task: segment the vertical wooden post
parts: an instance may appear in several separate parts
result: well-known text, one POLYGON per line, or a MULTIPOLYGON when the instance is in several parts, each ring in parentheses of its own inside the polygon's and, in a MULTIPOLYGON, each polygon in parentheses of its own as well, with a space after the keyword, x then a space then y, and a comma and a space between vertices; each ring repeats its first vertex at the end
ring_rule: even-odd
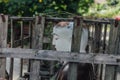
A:
MULTIPOLYGON (((9 74, 10 72, 9 76, 9 80, 13 80, 13 73, 14 63, 14 59, 12 57, 10 60, 10 65, 9 74)), ((13 19, 11 17, 10 21, 11 25, 11 48, 15 47, 14 46, 14 32, 13 23, 13 19)))
MULTIPOLYGON (((117 28, 118 26, 117 36, 115 50, 116 48, 115 52, 120 55, 120 22, 119 20, 118 24, 117 28)), ((119 80, 120 78, 120 66, 116 66, 115 75, 115 80, 119 80)))
MULTIPOLYGON (((120 27, 115 27, 115 20, 110 20, 111 24, 111 26, 109 38, 109 43, 107 53, 112 54, 117 54, 117 50, 118 51, 116 47, 118 46, 118 42, 117 41, 119 37, 118 36, 119 29, 120 27)), ((106 65, 106 74, 105 72, 106 76, 105 74, 105 80, 115 80, 115 68, 117 67, 114 66, 106 65)))
MULTIPOLYGON (((50 62, 50 75, 53 75, 54 74, 54 65, 55 65, 55 61, 52 61, 50 62)), ((53 36, 50 35, 51 36, 51 43, 50 44, 51 45, 50 48, 51 50, 55 50, 55 47, 52 45, 52 41, 53 41, 53 36)), ((53 30, 53 27, 54 25, 53 24, 49 24, 52 27, 52 30, 53 30)), ((53 32, 53 31, 52 31, 53 32)))
MULTIPOLYGON (((79 52, 80 50, 80 45, 81 37, 82 29, 83 19, 80 17, 75 17, 74 20, 74 25, 72 39, 72 43, 71 52, 79 52)), ((68 79, 69 80, 77 80, 77 63, 70 63, 69 66, 68 79)), ((81 80, 82 80, 82 79, 81 78, 81 80)))
MULTIPOLYGON (((104 28, 103 26, 104 30, 104 34, 103 41, 103 51, 101 52, 105 53, 106 51, 106 42, 107 32, 107 28, 108 24, 104 24, 104 28)), ((101 80, 105 80, 105 74, 106 68, 106 64, 103 64, 102 67, 102 73, 101 80)))
MULTIPOLYGON (((23 41, 24 37, 24 33, 23 30, 24 22, 22 20, 20 24, 21 24, 21 48, 25 47, 24 46, 24 39, 23 41)), ((21 59, 20 62, 20 77, 22 77, 23 69, 23 59, 21 59)))
MULTIPOLYGON (((43 49, 43 36, 44 30, 45 18, 43 17, 38 17, 37 15, 35 22, 35 27, 33 29, 33 34, 32 38, 33 36, 32 41, 33 41, 32 44, 32 48, 37 49, 43 49)), ((30 80, 41 80, 40 75, 40 61, 35 60, 31 60, 31 63, 30 74, 31 72, 30 76, 30 80)))
MULTIPOLYGON (((8 22, 8 16, 6 15, 0 15, 0 48, 4 48, 7 47, 7 36, 8 22)), ((1 78, 5 79, 5 75, 6 65, 6 58, 0 58, 0 78, 1 78)), ((0 54, 1 54, 1 53, 0 52, 0 54)))
MULTIPOLYGON (((31 50, 32 46, 32 26, 33 22, 29 21, 29 45, 30 43, 29 47, 31 50)), ((30 68, 31 64, 29 59, 28 64, 28 72, 30 72, 30 68)))
MULTIPOLYGON (((101 36, 102 28, 102 24, 100 23, 95 23, 95 29, 94 42, 93 46, 94 48, 93 47, 94 51, 93 49, 94 53, 96 53, 97 54, 100 50, 100 46, 101 36)), ((100 80, 101 72, 102 65, 100 64, 96 66, 99 66, 97 68, 98 70, 97 74, 98 72, 97 76, 97 80, 100 80)))

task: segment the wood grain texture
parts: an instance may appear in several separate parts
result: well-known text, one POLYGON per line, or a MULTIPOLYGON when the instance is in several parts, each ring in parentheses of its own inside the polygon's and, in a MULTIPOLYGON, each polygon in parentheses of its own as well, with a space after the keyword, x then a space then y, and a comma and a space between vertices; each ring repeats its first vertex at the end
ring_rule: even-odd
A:
MULTIPOLYGON (((5 22, 1 19, 3 19, 1 15, 0 16, 0 48, 4 48, 7 47, 7 35, 8 21, 8 16, 7 15, 3 15, 3 16, 5 20, 5 22)), ((6 62, 6 58, 1 58, 0 61, 0 78, 3 78, 4 80, 5 76, 6 62)), ((0 54, 2 54, 1 52, 0 54)))
MULTIPOLYGON (((71 52, 79 52, 80 50, 80 45, 81 37, 82 29, 83 19, 80 17, 75 17, 74 20, 74 25, 73 30, 72 39, 71 52)), ((75 63, 70 63, 69 66, 68 79, 69 80, 77 80, 77 64, 75 63)))
MULTIPOLYGON (((41 49, 42 51, 43 47, 43 37, 44 31, 45 19, 46 18, 42 17, 37 16, 35 19, 35 26, 33 28, 32 42, 32 48, 35 49, 41 49)), ((41 78, 39 74, 40 74, 40 61, 34 60, 35 59, 31 60, 31 64, 30 68, 31 66, 30 70, 31 74, 30 75, 30 80, 41 80, 41 78)))
POLYGON ((94 53, 84 54, 86 53, 71 52, 58 51, 48 50, 31 49, 26 49, 16 48, 0 48, 0 57, 5 57, 20 58, 31 59, 44 60, 59 61, 75 62, 85 63, 89 63, 102 64, 116 65, 120 65, 120 62, 117 60, 120 60, 120 55, 106 54, 99 53, 95 55, 94 53))
MULTIPOLYGON (((120 27, 115 27, 115 20, 110 20, 111 24, 111 26, 109 38, 109 43, 107 53, 112 54, 118 54, 119 38, 120 33, 119 33, 120 31, 120 27)), ((116 73, 115 75, 116 66, 112 66, 106 65, 105 79, 106 80, 115 80, 116 76, 115 77, 116 73)))

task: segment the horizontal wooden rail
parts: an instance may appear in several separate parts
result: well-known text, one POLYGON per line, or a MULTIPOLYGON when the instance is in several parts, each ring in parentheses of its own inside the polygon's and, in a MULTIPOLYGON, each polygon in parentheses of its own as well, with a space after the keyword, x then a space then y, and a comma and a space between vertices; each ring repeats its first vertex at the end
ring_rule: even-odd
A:
MULTIPOLYGON (((110 23, 109 19, 105 20, 101 19, 92 19, 94 20, 88 19, 83 19, 83 22, 88 23, 99 23, 110 24, 110 23)), ((57 21, 74 21, 74 19, 72 18, 52 18, 46 17, 46 21, 54 21, 52 22, 57 21)))
MULTIPOLYGON (((89 19, 84 19, 82 20, 86 23, 99 23, 110 24, 110 20, 109 22, 110 19, 104 20, 106 19, 91 19, 93 20, 89 19)), ((74 19, 72 18, 60 18, 50 17, 46 17, 46 21, 50 21, 54 22, 57 21, 74 21, 74 19)), ((11 17, 9 18, 17 21, 30 21, 35 20, 35 17, 11 17)))
POLYGON ((106 24, 110 24, 110 21, 108 20, 100 20, 102 19, 98 20, 98 19, 95 20, 87 19, 82 20, 86 23, 101 23, 106 24))
POLYGON ((6 57, 19 58, 34 59, 43 60, 47 60, 60 61, 75 62, 84 63, 88 63, 103 64, 116 65, 120 65, 120 55, 112 55, 99 53, 98 55, 98 52, 95 56, 95 52, 93 55, 93 53, 85 54, 87 53, 75 54, 73 52, 73 54, 70 52, 57 51, 49 50, 43 50, 33 49, 29 49, 13 48, 0 48, 0 57, 6 57))
POLYGON ((58 18, 50 17, 46 17, 46 21, 53 21, 51 22, 58 21, 73 21, 73 18, 58 18))
POLYGON ((35 20, 35 17, 17 17, 13 16, 15 17, 11 17, 9 18, 13 20, 16 21, 14 20, 19 21, 30 21, 35 20))

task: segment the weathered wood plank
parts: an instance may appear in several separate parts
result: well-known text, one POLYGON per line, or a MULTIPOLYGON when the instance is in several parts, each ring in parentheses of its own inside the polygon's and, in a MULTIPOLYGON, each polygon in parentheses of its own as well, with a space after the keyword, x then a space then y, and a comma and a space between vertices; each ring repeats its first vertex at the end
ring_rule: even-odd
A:
MULTIPOLYGON (((32 48, 35 49, 43 49, 43 39, 44 29, 45 21, 45 17, 41 17, 37 16, 35 21, 36 23, 35 24, 35 28, 34 26, 33 31, 32 42, 33 40, 32 44, 32 48)), ((40 61, 35 60, 31 60, 31 66, 30 71, 31 69, 30 73, 31 71, 30 80, 41 80, 40 73, 40 61)))
POLYGON ((10 17, 10 19, 17 21, 31 21, 35 20, 35 17, 20 17, 14 16, 16 17, 10 17))
MULTIPOLYGON (((120 21, 118 21, 118 25, 117 28, 118 26, 117 37, 116 44, 117 44, 115 48, 116 50, 116 52, 119 56, 120 54, 119 50, 120 52, 120 21)), ((116 66, 115 75, 115 80, 119 80, 120 78, 119 79, 120 75, 120 66, 116 66)))
MULTIPOLYGON (((93 49, 92 49, 95 54, 96 52, 96 54, 100 52, 100 48, 101 36, 102 32, 101 34, 102 30, 102 24, 100 23, 95 23, 95 32, 93 42, 93 47, 92 45, 93 49)), ((98 65, 95 66, 95 67, 97 70, 96 74, 97 72, 97 80, 100 80, 101 75, 101 71, 102 65, 100 64, 98 65)))
MULTIPOLYGON (((12 58, 10 59, 10 63, 9 74, 10 72, 9 76, 9 80, 13 80, 13 75, 14 63, 14 58, 12 58)), ((11 27, 11 46, 9 47, 13 48, 14 46, 14 27, 13 29, 14 26, 13 21, 14 20, 10 19, 11 27)))
MULTIPOLYGON (((46 21, 50 21, 54 22, 58 21, 56 22, 63 21, 74 21, 73 18, 57 18, 51 17, 53 18, 50 17, 46 17, 46 21)), ((87 23, 97 23, 95 22, 100 23, 110 24, 109 20, 107 19, 108 20, 98 19, 95 20, 94 18, 93 20, 89 19, 84 19, 83 21, 87 23)), ((35 17, 9 17, 12 19, 18 21, 22 21, 20 20, 25 21, 31 21, 35 20, 35 17)))
POLYGON ((48 50, 31 49, 26 49, 16 48, 0 48, 0 57, 6 57, 21 58, 31 59, 46 60, 61 61, 73 62, 88 63, 103 64, 116 65, 120 65, 119 59, 120 61, 120 55, 104 54, 100 53, 95 55, 94 53, 84 54, 86 53, 71 52, 58 51, 48 50))
MULTIPOLYGON (((75 17, 74 21, 74 25, 72 37, 72 41, 71 52, 79 52, 80 50, 80 45, 81 37, 82 29, 83 19, 80 17, 75 17)), ((70 64, 69 69, 68 76, 68 80, 77 80, 77 64, 75 63, 70 63, 69 66, 70 64)))
MULTIPOLYGON (((0 15, 0 48, 4 48, 7 47, 7 36, 8 22, 8 16, 6 15, 0 15)), ((0 78, 1 78, 5 79, 5 75, 6 65, 6 58, 1 58, 0 61, 0 78)), ((1 53, 0 52, 0 54, 1 54, 1 53)))
MULTIPOLYGON (((20 35, 21 39, 21 48, 25 47, 24 46, 24 35, 23 31, 24 21, 21 21, 20 26, 21 24, 21 37, 20 35)), ((20 64, 20 75, 19 73, 20 77, 22 77, 23 69, 23 59, 21 57, 20 64)))
MULTIPOLYGON (((109 43, 107 53, 112 54, 117 54, 118 52, 117 53, 118 49, 119 48, 117 48, 119 44, 118 45, 119 40, 118 42, 119 37, 118 34, 120 34, 120 33, 118 33, 120 29, 119 30, 120 27, 115 27, 115 20, 111 20, 110 23, 111 21, 111 28, 109 38, 109 43)), ((105 80, 115 80, 115 72, 116 66, 112 66, 106 65, 106 71, 105 76, 105 80)))
MULTIPOLYGON (((110 23, 109 19, 105 20, 106 19, 102 20, 104 19, 92 19, 94 20, 90 19, 83 19, 83 22, 88 23, 101 23, 110 24, 110 23)), ((74 21, 74 19, 72 18, 58 18, 50 17, 46 17, 46 21, 58 22, 61 21, 74 21)))

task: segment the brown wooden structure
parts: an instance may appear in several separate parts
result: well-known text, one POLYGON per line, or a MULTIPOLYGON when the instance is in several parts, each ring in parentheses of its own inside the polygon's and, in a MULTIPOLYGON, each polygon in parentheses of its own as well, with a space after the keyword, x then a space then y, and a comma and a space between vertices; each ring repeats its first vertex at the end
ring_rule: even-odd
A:
MULTIPOLYGON (((90 63, 94 65, 96 69, 95 74, 96 72, 96 80, 118 80, 117 78, 119 71, 120 60, 119 51, 119 47, 120 27, 115 27, 115 20, 113 19, 92 19, 94 20, 88 19, 83 19, 82 17, 68 18, 52 18, 39 16, 33 17, 10 17, 11 29, 11 40, 10 45, 11 43, 11 48, 7 48, 7 31, 8 25, 7 27, 8 21, 8 17, 3 15, 0 15, 0 64, 0 76, 1 78, 5 78, 5 74, 6 60, 7 57, 11 58, 10 74, 9 80, 13 80, 13 70, 14 58, 19 58, 21 59, 20 76, 21 77, 23 77, 22 67, 23 65, 23 59, 29 59, 28 72, 27 74, 29 75, 28 79, 31 80, 43 80, 41 74, 40 76, 41 60, 50 61, 65 61, 69 62, 71 66, 69 69, 68 80, 78 80, 76 79, 77 71, 77 63, 90 63), (44 48, 44 43, 50 43, 50 48, 48 49, 52 49, 51 40, 52 42, 52 37, 51 35, 49 36, 45 34, 46 28, 50 28, 46 26, 49 23, 57 22, 59 21, 74 21, 75 25, 74 24, 73 37, 72 44, 72 48, 71 52, 60 52, 53 50, 43 50, 44 48), (87 54, 85 54, 79 53, 80 45, 78 44, 80 40, 81 31, 82 25, 81 25, 84 21, 89 27, 89 44, 88 42, 89 48, 87 54), (19 21, 21 28, 21 36, 19 40, 15 40, 14 37, 14 22, 17 22, 15 21, 19 21), (29 24, 29 35, 26 37, 24 37, 23 28, 24 22, 26 22, 26 20, 29 24), (24 42, 27 39, 30 43, 29 47, 30 49, 22 49, 23 48, 24 48, 24 42), (21 46, 21 48, 16 48, 17 46, 21 46)), ((51 32, 52 29, 48 29, 50 30, 46 32, 51 32)), ((52 69, 51 71, 54 69, 50 68, 52 69)))

